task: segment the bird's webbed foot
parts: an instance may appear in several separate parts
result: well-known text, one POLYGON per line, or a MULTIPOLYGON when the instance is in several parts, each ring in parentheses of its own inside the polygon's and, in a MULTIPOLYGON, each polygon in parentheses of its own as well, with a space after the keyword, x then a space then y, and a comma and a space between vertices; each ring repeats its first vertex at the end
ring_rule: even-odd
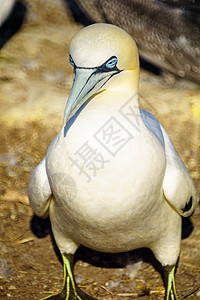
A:
POLYGON ((74 279, 73 270, 72 271, 73 263, 73 255, 66 255, 62 255, 63 260, 64 276, 63 287, 61 291, 61 292, 51 295, 40 300, 50 299, 53 300, 96 300, 96 299, 83 292, 77 285, 74 279))
POLYGON ((177 298, 175 286, 175 280, 174 275, 176 266, 168 266, 164 268, 165 284, 165 296, 164 300, 177 300, 177 298))

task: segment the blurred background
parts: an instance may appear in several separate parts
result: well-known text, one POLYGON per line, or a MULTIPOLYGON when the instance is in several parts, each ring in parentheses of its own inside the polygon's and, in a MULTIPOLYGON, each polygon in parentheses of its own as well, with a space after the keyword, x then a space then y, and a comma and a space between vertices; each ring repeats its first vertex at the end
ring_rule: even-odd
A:
MULTIPOLYGON (((41 220, 34 215, 28 203, 27 192, 28 181, 31 173, 44 156, 49 145, 62 126, 64 109, 72 84, 72 68, 68 61, 68 45, 71 38, 79 29, 94 22, 109 22, 120 26, 128 31, 135 38, 139 48, 141 57, 140 90, 140 106, 148 110, 155 115, 167 130, 176 148, 191 174, 200 193, 200 108, 199 67, 200 59, 199 39, 200 10, 198 1, 157 1, 131 0, 121 1, 117 0, 107 1, 28 0, 24 1, 0 0, 0 160, 0 299, 39 299, 59 290, 62 285, 62 267, 51 233, 49 220, 41 220), (159 5, 155 8, 155 2, 159 5)), ((162 280, 154 260, 148 251, 140 250, 120 255, 105 255, 82 248, 77 253, 75 272, 77 283, 87 292, 99 299, 136 299, 140 296, 144 299, 162 299, 164 292, 162 280)), ((200 209, 199 204, 194 214, 184 227, 181 255, 177 275, 177 289, 179 298, 200 299, 200 209)))

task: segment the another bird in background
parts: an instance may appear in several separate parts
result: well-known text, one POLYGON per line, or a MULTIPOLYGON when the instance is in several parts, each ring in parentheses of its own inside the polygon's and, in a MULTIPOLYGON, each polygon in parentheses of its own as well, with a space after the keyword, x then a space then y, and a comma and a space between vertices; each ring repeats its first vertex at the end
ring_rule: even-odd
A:
POLYGON ((15 3, 15 0, 0 0, 0 26, 2 25, 7 18, 11 12, 15 3))
POLYGON ((141 58, 165 71, 170 72, 182 78, 198 83, 200 83, 200 2, 187 0, 136 0, 75 0, 80 9, 94 22, 107 22, 118 26, 127 31, 134 39, 138 47, 141 58))
POLYGON ((27 11, 26 2, 22 1, 8 0, 0 0, 0 49, 7 43, 12 36, 18 32, 22 25, 27 11))

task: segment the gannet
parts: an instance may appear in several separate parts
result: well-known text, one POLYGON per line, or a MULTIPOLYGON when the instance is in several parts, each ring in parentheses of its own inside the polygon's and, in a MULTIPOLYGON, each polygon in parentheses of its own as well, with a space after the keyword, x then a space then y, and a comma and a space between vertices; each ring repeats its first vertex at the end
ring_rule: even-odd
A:
POLYGON ((166 0, 125 0, 97 0, 75 0, 78 6, 89 19, 93 22, 107 22, 118 26, 127 31, 134 39, 138 47, 141 58, 165 71, 165 73, 170 72, 181 78, 184 78, 200 84, 200 78, 200 6, 198 1, 166 0))
POLYGON ((0 0, 0 26, 2 25, 7 18, 11 12, 15 3, 15 0, 0 0))
POLYGON ((0 0, 0 50, 5 44, 14 34, 18 32, 22 25, 24 20, 25 15, 27 10, 26 5, 25 3, 21 1, 11 0, 0 0))
POLYGON ((63 128, 49 146, 46 156, 33 172, 30 179, 28 192, 30 203, 37 216, 44 217, 49 215, 55 240, 63 257, 64 273, 64 281, 61 293, 48 297, 54 299, 95 299, 84 293, 78 288, 73 276, 73 256, 79 246, 83 245, 95 250, 110 253, 117 253, 131 250, 142 247, 149 248, 164 268, 166 292, 165 299, 177 299, 176 295, 174 277, 175 268, 180 251, 181 233, 181 216, 188 217, 193 213, 197 200, 196 190, 190 175, 175 149, 167 133, 157 119, 147 111, 139 109, 138 98, 139 65, 138 52, 135 42, 128 33, 116 26, 102 23, 91 25, 80 30, 72 39, 69 46, 69 61, 73 67, 75 76, 72 89, 65 108, 63 128))

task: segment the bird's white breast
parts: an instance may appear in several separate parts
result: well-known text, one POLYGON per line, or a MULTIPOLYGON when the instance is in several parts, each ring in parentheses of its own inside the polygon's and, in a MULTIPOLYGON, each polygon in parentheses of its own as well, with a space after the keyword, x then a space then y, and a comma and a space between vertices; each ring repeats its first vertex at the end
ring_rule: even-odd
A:
POLYGON ((95 244, 97 250, 114 252, 133 247, 133 243, 143 246, 143 233, 150 224, 149 233, 144 235, 146 240, 151 240, 155 230, 156 219, 161 212, 163 200, 162 191, 162 183, 165 170, 165 157, 164 152, 158 141, 148 132, 139 118, 133 116, 132 122, 126 118, 125 109, 123 113, 120 104, 116 104, 116 108, 111 110, 109 102, 105 105, 101 104, 99 96, 99 102, 88 102, 87 109, 83 109, 69 129, 63 128, 50 147, 47 154, 47 172, 52 190, 55 198, 51 211, 55 219, 60 219, 59 231, 67 232, 76 241, 90 247, 95 244), (120 241, 119 249, 116 249, 116 243, 120 241), (107 236, 108 243, 104 241, 107 236))

